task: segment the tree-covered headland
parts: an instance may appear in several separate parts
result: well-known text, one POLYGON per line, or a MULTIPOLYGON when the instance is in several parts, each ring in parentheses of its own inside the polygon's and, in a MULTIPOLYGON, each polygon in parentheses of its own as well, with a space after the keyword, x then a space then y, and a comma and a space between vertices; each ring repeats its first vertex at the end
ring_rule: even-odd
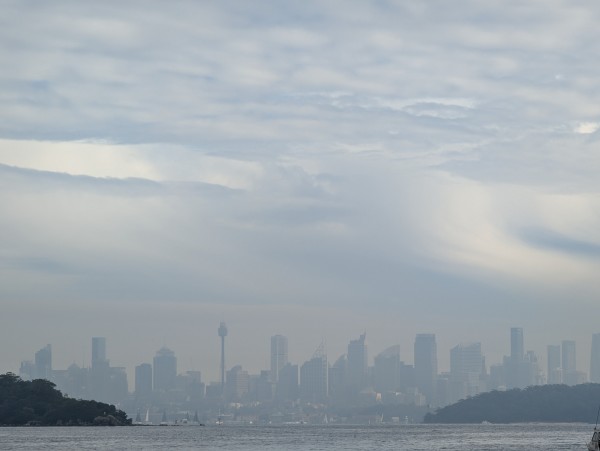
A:
POLYGON ((78 400, 66 397, 58 390, 52 382, 41 379, 30 381, 24 381, 12 373, 0 374, 0 425, 42 425, 46 426, 57 425, 130 425, 131 421, 124 412, 109 404, 88 400, 78 400))
POLYGON ((600 384, 583 384, 574 386, 558 385, 533 386, 525 389, 514 389, 502 392, 498 391, 487 392, 458 402, 440 409, 434 413, 427 414, 424 419, 424 423, 480 423, 485 421, 493 423, 552 422, 578 422, 591 423, 595 422, 600 402, 600 384))

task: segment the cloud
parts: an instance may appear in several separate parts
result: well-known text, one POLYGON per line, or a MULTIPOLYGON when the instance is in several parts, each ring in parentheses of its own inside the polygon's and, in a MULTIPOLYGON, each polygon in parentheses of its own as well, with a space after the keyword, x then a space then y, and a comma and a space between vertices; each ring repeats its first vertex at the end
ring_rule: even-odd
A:
POLYGON ((598 171, 597 133, 600 108, 596 56, 600 51, 596 33, 600 7, 555 0, 544 2, 480 3, 307 2, 247 4, 231 1, 217 3, 104 2, 93 5, 67 1, 44 5, 10 1, 2 7, 0 60, 0 264, 0 299, 15 308, 28 302, 67 300, 96 308, 108 299, 128 303, 177 301, 196 306, 277 306, 282 309, 345 309, 354 315, 372 309, 419 321, 482 318, 491 310, 510 323, 511 310, 498 307, 507 304, 523 309, 575 300, 583 311, 597 291, 598 171))

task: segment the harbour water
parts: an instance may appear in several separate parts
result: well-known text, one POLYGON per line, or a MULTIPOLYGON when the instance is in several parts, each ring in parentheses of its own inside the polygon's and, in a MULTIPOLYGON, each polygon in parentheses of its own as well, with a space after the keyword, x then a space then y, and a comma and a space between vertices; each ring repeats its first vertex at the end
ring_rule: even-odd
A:
POLYGON ((458 450, 462 451, 477 450, 586 450, 586 442, 590 439, 593 427, 586 424, 536 424, 496 425, 418 425, 372 426, 330 425, 246 426, 116 427, 0 427, 0 450, 164 450, 168 449, 189 450, 279 450, 357 450, 458 450))

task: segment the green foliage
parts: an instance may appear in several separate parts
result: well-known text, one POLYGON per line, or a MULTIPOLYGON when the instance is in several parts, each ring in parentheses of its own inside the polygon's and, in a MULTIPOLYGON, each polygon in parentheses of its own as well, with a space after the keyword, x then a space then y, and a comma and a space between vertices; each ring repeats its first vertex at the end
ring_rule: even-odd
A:
POLYGON ((600 384, 583 384, 571 387, 564 385, 531 386, 523 390, 515 389, 503 392, 495 391, 481 394, 458 402, 440 409, 434 413, 426 414, 424 423, 479 423, 486 421, 493 423, 546 422, 593 422, 596 418, 596 414, 600 400, 600 384))
POLYGON ((51 382, 41 379, 30 381, 24 381, 12 373, 0 374, 0 425, 86 425, 99 424, 122 425, 131 424, 125 413, 111 405, 94 401, 78 400, 66 397, 51 382))

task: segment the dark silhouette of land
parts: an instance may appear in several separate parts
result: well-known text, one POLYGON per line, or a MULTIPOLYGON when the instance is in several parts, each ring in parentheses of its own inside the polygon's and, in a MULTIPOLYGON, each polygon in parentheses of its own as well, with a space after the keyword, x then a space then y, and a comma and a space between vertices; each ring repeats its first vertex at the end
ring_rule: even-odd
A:
POLYGON ((424 423, 480 423, 485 421, 493 423, 552 422, 580 422, 589 423, 595 421, 600 401, 600 384, 582 384, 577 386, 557 385, 534 386, 523 389, 514 389, 507 391, 494 391, 481 394, 458 402, 440 409, 434 413, 427 414, 424 419, 424 423))
POLYGON ((78 400, 66 397, 58 390, 52 382, 42 379, 38 379, 31 381, 24 381, 12 373, 0 374, 0 425, 10 425, 14 426, 29 425, 49 426, 60 425, 128 425, 132 422, 124 412, 109 404, 88 400, 78 400))

